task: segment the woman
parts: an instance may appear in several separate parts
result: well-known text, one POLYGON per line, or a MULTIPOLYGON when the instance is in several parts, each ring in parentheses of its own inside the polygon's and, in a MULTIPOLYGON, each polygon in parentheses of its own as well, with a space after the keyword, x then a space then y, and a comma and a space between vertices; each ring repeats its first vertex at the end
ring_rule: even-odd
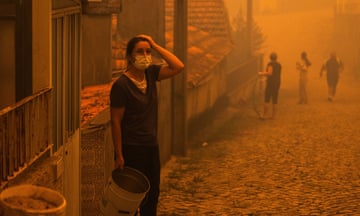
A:
POLYGON ((112 86, 110 94, 110 107, 112 131, 112 136, 115 154, 115 168, 123 168, 127 166, 137 169, 146 175, 150 182, 150 189, 145 202, 141 205, 140 212, 141 216, 152 216, 156 215, 159 194, 160 176, 160 164, 157 134, 158 106, 156 82, 165 79, 170 78, 179 73, 183 70, 184 65, 178 58, 155 42, 150 36, 144 35, 138 35, 128 42, 126 51, 127 69, 112 86), (152 64, 151 51, 155 51, 168 63, 164 65, 156 65, 152 64))
POLYGON ((308 58, 307 59, 307 54, 306 52, 302 52, 301 54, 301 58, 300 62, 297 62, 296 65, 297 69, 299 72, 299 104, 306 104, 308 103, 307 90, 307 77, 308 69, 311 64, 308 58))
POLYGON ((266 118, 274 119, 277 111, 278 95, 281 82, 281 65, 277 60, 277 54, 273 52, 273 53, 270 54, 270 61, 267 65, 266 70, 265 72, 259 72, 259 75, 263 75, 267 76, 265 91, 264 106, 264 110, 263 115, 259 118, 264 119, 268 119, 266 118), (270 101, 272 104, 272 111, 271 115, 269 114, 270 108, 270 101))

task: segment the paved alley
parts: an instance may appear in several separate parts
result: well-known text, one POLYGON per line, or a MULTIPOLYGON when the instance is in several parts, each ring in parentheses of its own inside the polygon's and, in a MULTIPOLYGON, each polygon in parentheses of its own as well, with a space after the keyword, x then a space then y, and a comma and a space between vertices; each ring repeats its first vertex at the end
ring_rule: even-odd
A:
POLYGON ((280 90, 279 105, 279 114, 276 120, 260 121, 249 105, 245 105, 241 108, 231 106, 228 111, 235 115, 225 125, 220 127, 201 142, 195 144, 199 147, 193 149, 186 157, 176 157, 163 168, 163 174, 158 215, 165 216, 257 215, 360 215, 360 112, 360 96, 359 85, 350 81, 350 78, 342 77, 339 87, 337 97, 333 103, 326 101, 326 88, 324 79, 319 79, 318 74, 313 73, 309 89, 310 100, 308 105, 297 105, 297 86, 284 87, 280 90))

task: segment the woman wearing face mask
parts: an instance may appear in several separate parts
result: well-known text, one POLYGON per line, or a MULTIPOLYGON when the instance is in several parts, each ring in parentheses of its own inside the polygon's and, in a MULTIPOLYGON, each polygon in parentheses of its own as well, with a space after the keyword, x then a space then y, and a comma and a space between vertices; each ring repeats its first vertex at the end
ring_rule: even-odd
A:
POLYGON ((179 73, 183 70, 184 64, 174 55, 156 43, 150 36, 144 35, 138 35, 128 42, 126 51, 127 69, 112 86, 110 94, 110 105, 112 132, 112 136, 115 153, 115 168, 122 169, 127 166, 137 169, 146 175, 150 182, 150 190, 148 194, 140 208, 140 216, 156 216, 159 193, 160 177, 160 165, 157 133, 158 107, 156 81, 160 81, 164 79, 170 78, 179 73), (160 65, 156 65, 152 64, 151 51, 156 51, 165 61, 168 64, 160 65))

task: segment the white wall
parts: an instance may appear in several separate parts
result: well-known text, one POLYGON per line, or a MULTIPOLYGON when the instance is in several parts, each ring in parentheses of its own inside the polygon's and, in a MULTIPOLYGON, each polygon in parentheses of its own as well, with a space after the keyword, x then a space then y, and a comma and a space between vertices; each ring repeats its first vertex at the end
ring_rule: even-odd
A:
POLYGON ((80 205, 81 197, 80 192, 81 188, 80 186, 81 182, 80 177, 80 157, 81 159, 80 152, 80 130, 77 130, 64 146, 62 150, 63 160, 63 195, 65 196, 67 203, 66 211, 66 215, 80 215, 80 209, 81 203, 80 205))
POLYGON ((32 0, 32 14, 33 12, 32 21, 33 28, 32 31, 32 47, 33 69, 33 93, 35 93, 51 86, 51 61, 52 63, 51 54, 51 1, 36 0, 32 0))

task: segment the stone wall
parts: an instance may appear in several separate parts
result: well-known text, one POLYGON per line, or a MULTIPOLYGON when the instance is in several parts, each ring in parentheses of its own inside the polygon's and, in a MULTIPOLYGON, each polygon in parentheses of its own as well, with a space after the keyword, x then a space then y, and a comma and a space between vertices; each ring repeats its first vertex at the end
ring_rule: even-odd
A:
POLYGON ((101 215, 99 208, 99 203, 102 197, 105 186, 113 167, 113 151, 111 137, 111 130, 109 122, 109 110, 105 110, 89 123, 83 127, 81 135, 82 136, 81 143, 81 189, 82 199, 81 203, 82 215, 93 216, 101 215))

